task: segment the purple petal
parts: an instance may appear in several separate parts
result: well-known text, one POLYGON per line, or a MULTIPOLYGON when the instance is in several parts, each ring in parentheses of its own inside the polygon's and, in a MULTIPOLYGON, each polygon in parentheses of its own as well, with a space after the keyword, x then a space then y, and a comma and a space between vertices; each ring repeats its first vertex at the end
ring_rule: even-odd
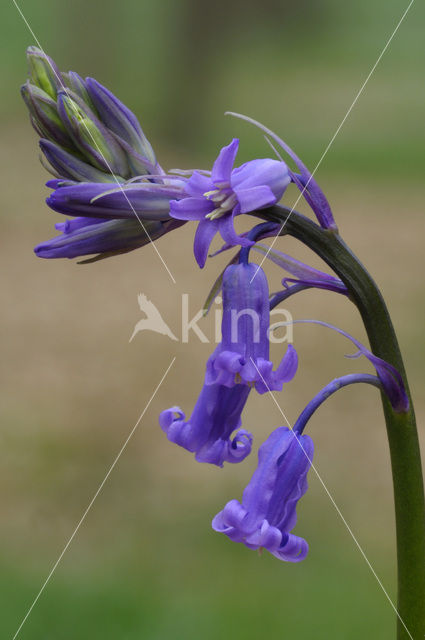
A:
POLYGON ((258 458, 258 466, 243 494, 242 504, 235 500, 230 501, 214 519, 212 525, 215 530, 223 533, 236 542, 242 542, 251 549, 264 548, 281 560, 297 562, 303 559, 307 554, 308 546, 304 540, 290 533, 296 522, 296 505, 307 489, 306 477, 312 461, 314 447, 311 439, 307 436, 299 436, 284 426, 275 430, 260 448, 258 458))
POLYGON ((178 201, 173 199, 170 203, 170 213, 171 217, 182 220, 203 220, 207 214, 213 211, 214 207, 213 203, 204 198, 189 197, 178 201))
POLYGON ((205 192, 212 191, 215 187, 210 178, 202 174, 197 171, 195 171, 186 183, 185 186, 185 190, 188 195, 196 197, 203 196, 205 192))
POLYGON ((283 162, 271 159, 258 159, 250 161, 239 167, 232 172, 231 185, 234 190, 241 189, 246 189, 258 186, 268 186, 272 191, 275 197, 274 203, 279 201, 282 197, 285 190, 290 183, 289 171, 287 165, 283 162))
POLYGON ((251 389, 243 385, 230 389, 220 385, 208 385, 204 384, 189 421, 177 406, 162 412, 159 418, 160 425, 169 440, 194 453, 197 461, 223 466, 224 461, 234 463, 239 462, 251 452, 252 436, 247 431, 239 429, 241 425, 241 414, 251 389), (232 437, 234 430, 236 434, 232 437))
POLYGON ((297 562, 304 560, 308 553, 309 549, 308 543, 304 539, 293 534, 288 534, 286 542, 277 550, 271 553, 277 558, 284 561, 297 562))
POLYGON ((239 188, 234 189, 236 195, 240 206, 241 213, 247 213, 276 203, 276 198, 269 186, 257 186, 255 187, 243 189, 239 188))
POLYGON ((200 268, 204 267, 207 258, 210 245, 214 237, 218 230, 218 221, 214 220, 201 220, 199 223, 195 233, 194 244, 194 252, 195 258, 200 268))
POLYGON ((243 236, 237 234, 235 230, 233 221, 235 214, 235 209, 230 213, 225 215, 218 219, 218 227, 221 235, 225 243, 235 246, 239 245, 242 246, 252 246, 254 242, 243 236))
POLYGON ((230 144, 222 148, 213 166, 211 178, 214 184, 221 185, 221 183, 229 183, 231 179, 232 168, 238 151, 239 143, 239 139, 234 138, 230 144))

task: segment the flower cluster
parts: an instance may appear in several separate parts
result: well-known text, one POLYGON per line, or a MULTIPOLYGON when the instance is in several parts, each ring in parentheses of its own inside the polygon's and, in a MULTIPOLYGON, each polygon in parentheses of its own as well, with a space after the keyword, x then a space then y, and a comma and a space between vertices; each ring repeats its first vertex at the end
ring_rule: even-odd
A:
POLYGON ((269 318, 268 287, 266 277, 261 268, 258 277, 252 278, 258 267, 250 262, 228 266, 223 277, 223 301, 222 340, 208 360, 203 388, 189 421, 185 421, 185 415, 177 406, 163 412, 160 417, 160 424, 170 440, 189 450, 196 453, 196 459, 222 466, 224 461, 237 462, 246 457, 251 451, 252 435, 245 431, 240 431, 231 439, 232 432, 241 426, 241 414, 251 389, 255 389, 261 394, 271 390, 282 389, 283 384, 292 380, 296 372, 298 363, 296 351, 292 345, 288 346, 286 353, 275 371, 269 357, 269 318))
MULTIPOLYGON (((269 357, 269 328, 270 320, 269 293, 266 275, 261 268, 241 258, 241 263, 228 266, 223 275, 222 289, 223 297, 222 340, 208 360, 203 388, 190 418, 187 422, 184 414, 177 405, 160 414, 160 425, 168 439, 195 454, 196 460, 222 466, 224 462, 241 462, 251 451, 253 436, 241 427, 241 414, 251 390, 263 394, 272 390, 281 390, 284 383, 291 381, 297 371, 298 359, 294 347, 290 345, 275 371, 269 357)), ((250 548, 264 547, 280 559, 295 562, 303 559, 309 550, 306 541, 290 533, 296 522, 295 505, 307 489, 306 476, 312 460, 313 448, 311 439, 307 436, 298 437, 289 429, 282 427, 273 432, 259 450, 259 466, 244 493, 242 505, 233 500, 213 519, 213 528, 237 542, 242 542, 250 548)))
POLYGON ((31 123, 40 137, 43 164, 56 177, 46 184, 55 191, 47 198, 47 204, 54 210, 74 218, 55 226, 62 234, 34 248, 37 255, 44 258, 70 258, 95 254, 105 256, 127 252, 145 245, 183 224, 169 216, 170 201, 181 196, 181 181, 165 177, 152 148, 134 114, 106 88, 92 78, 83 79, 75 72, 60 72, 53 60, 36 47, 29 47, 27 54, 30 77, 20 90, 30 113, 31 123), (131 184, 134 179, 138 180, 137 189, 131 184))
MULTIPOLYGON (((298 168, 295 172, 281 159, 255 159, 234 167, 240 142, 235 138, 222 149, 210 170, 164 172, 135 115, 107 89, 92 78, 82 79, 76 72, 63 73, 43 51, 32 47, 28 50, 29 80, 21 89, 33 125, 39 136, 44 165, 55 177, 46 184, 54 190, 46 200, 50 208, 69 217, 55 225, 60 235, 35 247, 36 255, 46 258, 93 256, 89 261, 134 250, 191 221, 197 221, 193 252, 200 269, 205 265, 213 238, 218 232, 226 243, 218 253, 236 248, 238 252, 214 285, 206 306, 222 288, 223 309, 221 341, 207 361, 203 386, 189 420, 177 405, 161 412, 159 423, 168 440, 195 454, 196 461, 221 466, 242 461, 252 452, 253 435, 242 427, 242 414, 251 391, 261 395, 279 390, 294 378, 299 361, 294 347, 290 344, 276 368, 270 358, 270 309, 299 291, 312 287, 349 296, 347 284, 334 275, 327 274, 257 241, 283 231, 276 222, 276 206, 291 182, 298 188, 318 220, 312 224, 316 234, 325 229, 337 233, 332 211, 321 189, 297 155, 272 132, 249 118, 277 143, 298 168), (282 289, 270 295, 265 270, 250 261, 250 250, 255 249, 290 274, 282 279, 282 289), (239 235, 234 228, 235 217, 256 212, 266 221, 239 235)), ((313 460, 313 441, 302 432, 314 411, 333 393, 348 384, 369 383, 384 391, 394 412, 406 412, 410 404, 400 372, 343 331, 327 325, 350 339, 376 369, 376 375, 354 374, 334 379, 307 404, 292 429, 278 426, 259 448, 258 466, 239 501, 233 499, 213 518, 213 529, 252 549, 264 548, 281 560, 296 562, 304 559, 309 549, 305 540, 292 533, 296 520, 296 505, 307 489, 307 474, 313 460)))
POLYGON ((195 238, 195 255, 200 266, 204 266, 212 237, 219 231, 224 239, 234 244, 251 244, 244 238, 236 235, 233 226, 233 216, 274 204, 280 200, 290 180, 288 167, 284 162, 270 159, 253 160, 233 169, 239 140, 234 140, 220 152, 212 171, 194 171, 190 177, 165 174, 135 115, 107 89, 92 78, 83 79, 76 72, 61 73, 53 60, 36 47, 29 47, 27 54, 30 78, 20 90, 30 113, 31 122, 39 135, 43 162, 55 178, 46 184, 55 191, 45 201, 54 211, 77 218, 70 224, 59 223, 56 227, 63 234, 34 248, 37 256, 47 258, 73 257, 96 254, 104 257, 136 249, 193 219, 200 221, 195 238))

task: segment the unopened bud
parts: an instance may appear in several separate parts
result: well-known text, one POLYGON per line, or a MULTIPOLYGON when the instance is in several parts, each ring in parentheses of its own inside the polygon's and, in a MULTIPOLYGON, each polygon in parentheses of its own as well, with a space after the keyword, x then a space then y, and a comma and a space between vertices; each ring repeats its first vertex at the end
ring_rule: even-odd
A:
POLYGON ((58 113, 56 102, 42 89, 28 82, 21 87, 21 93, 23 98, 30 113, 32 124, 41 137, 49 139, 67 148, 72 147, 72 141, 58 113))
POLYGON ((123 150, 95 115, 82 101, 79 96, 71 92, 59 92, 58 97, 58 111, 63 122, 78 148, 94 166, 102 171, 108 171, 123 177, 128 177, 128 165, 123 150))
POLYGON ((93 78, 87 78, 85 82, 86 88, 102 122, 115 134, 122 147, 126 151, 133 175, 162 172, 157 165, 155 154, 136 117, 116 96, 93 78))
POLYGON ((55 100, 58 92, 62 85, 61 75, 59 70, 54 61, 39 48, 32 46, 27 48, 27 56, 29 71, 30 82, 39 87, 55 100))
MULTIPOLYGON (((101 171, 77 157, 73 154, 66 151, 61 147, 48 140, 40 139, 40 147, 45 157, 56 174, 62 178, 68 179, 79 182, 93 182, 108 183, 115 182, 111 174, 101 171)), ((125 180, 119 176, 115 176, 121 183, 125 180)))

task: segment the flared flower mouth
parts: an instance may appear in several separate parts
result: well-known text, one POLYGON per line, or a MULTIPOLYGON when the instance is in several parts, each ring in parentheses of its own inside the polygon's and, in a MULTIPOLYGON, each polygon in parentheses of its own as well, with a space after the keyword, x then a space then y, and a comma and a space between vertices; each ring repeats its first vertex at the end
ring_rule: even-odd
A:
POLYGON ((239 140, 235 138, 228 146, 222 148, 213 166, 211 176, 199 171, 194 171, 187 181, 185 188, 186 197, 170 203, 170 215, 176 219, 200 222, 195 235, 194 248, 195 257, 200 267, 204 266, 213 237, 218 231, 224 240, 232 246, 250 246, 254 243, 245 237, 237 234, 232 223, 235 216, 272 205, 279 201, 290 182, 289 170, 285 162, 269 159, 253 160, 233 169, 239 146, 239 140))
POLYGON ((296 505, 308 488, 306 477, 312 462, 314 448, 312 440, 307 436, 299 436, 286 427, 282 427, 275 430, 259 449, 258 466, 244 492, 242 502, 231 500, 213 519, 212 526, 215 531, 223 533, 233 541, 242 543, 250 549, 265 549, 281 560, 292 562, 298 562, 304 559, 308 552, 308 544, 304 539, 291 533, 296 523, 296 505))
POLYGON ((236 463, 241 461, 251 453, 252 441, 252 434, 241 428, 241 415, 251 389, 245 385, 240 385, 231 389, 219 384, 213 385, 204 384, 189 421, 179 407, 173 407, 162 412, 159 418, 160 425, 169 440, 195 454, 197 461, 222 466, 224 462, 236 463))

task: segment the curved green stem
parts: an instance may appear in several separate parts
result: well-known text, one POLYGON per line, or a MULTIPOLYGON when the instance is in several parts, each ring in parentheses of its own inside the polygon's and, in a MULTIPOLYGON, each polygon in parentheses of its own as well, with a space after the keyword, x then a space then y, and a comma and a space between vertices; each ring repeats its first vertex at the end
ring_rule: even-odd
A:
POLYGON ((281 234, 293 236, 309 247, 328 264, 348 288, 350 297, 359 310, 365 326, 373 353, 396 367, 402 376, 410 401, 410 409, 403 414, 394 411, 385 395, 381 394, 386 424, 391 460, 394 491, 397 543, 398 587, 398 640, 423 639, 425 635, 425 504, 420 452, 413 405, 409 392, 406 374, 396 335, 386 305, 376 284, 365 268, 344 242, 336 230, 324 229, 301 214, 279 206, 254 212, 255 217, 278 222, 282 225, 281 234))

